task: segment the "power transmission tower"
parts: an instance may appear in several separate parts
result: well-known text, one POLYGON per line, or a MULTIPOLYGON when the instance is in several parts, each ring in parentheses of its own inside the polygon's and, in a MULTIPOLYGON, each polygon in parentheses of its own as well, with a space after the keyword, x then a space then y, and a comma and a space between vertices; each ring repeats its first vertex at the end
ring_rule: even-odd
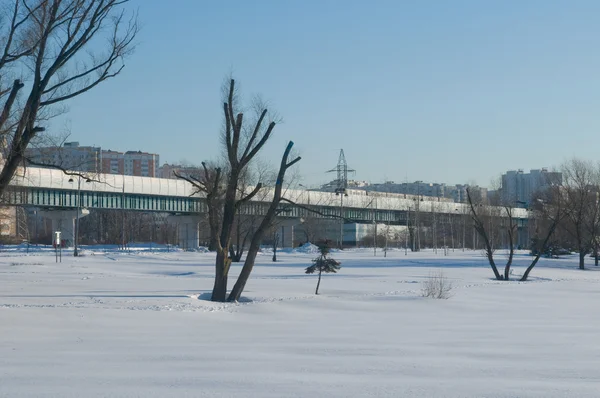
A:
POLYGON ((28 216, 26 209, 19 205, 16 209, 16 231, 17 237, 23 240, 27 240, 29 242, 30 240, 28 216))
POLYGON ((340 196, 340 225, 339 248, 343 250, 344 225, 345 216, 344 218, 343 200, 344 196, 349 196, 346 192, 348 185, 348 172, 354 173, 356 171, 352 169, 349 169, 346 161, 343 149, 340 150, 337 167, 328 171, 329 172, 336 172, 337 174, 335 193, 340 196))
POLYGON ((333 169, 326 171, 329 172, 337 172, 336 187, 335 193, 345 193, 348 186, 348 173, 354 173, 356 170, 349 169, 346 161, 343 148, 340 151, 337 166, 333 169))

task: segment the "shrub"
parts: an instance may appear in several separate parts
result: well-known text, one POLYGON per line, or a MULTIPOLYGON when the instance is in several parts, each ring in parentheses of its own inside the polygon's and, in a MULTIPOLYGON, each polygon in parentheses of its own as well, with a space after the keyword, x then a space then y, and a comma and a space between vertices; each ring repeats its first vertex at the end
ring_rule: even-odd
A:
POLYGON ((439 271, 430 273, 429 277, 427 279, 423 284, 421 295, 424 297, 439 299, 447 299, 451 297, 452 284, 444 275, 443 271, 439 270, 439 271))

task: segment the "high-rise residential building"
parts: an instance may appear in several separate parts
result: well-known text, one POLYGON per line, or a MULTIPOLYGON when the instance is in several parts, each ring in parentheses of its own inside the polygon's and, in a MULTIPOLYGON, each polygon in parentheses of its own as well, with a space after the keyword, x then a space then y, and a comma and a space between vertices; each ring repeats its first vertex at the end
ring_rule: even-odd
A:
POLYGON ((529 173, 525 173, 522 169, 516 170, 511 170, 502 175, 501 181, 500 198, 505 203, 517 206, 527 206, 531 201, 534 194, 547 188, 553 185, 562 185, 562 173, 549 171, 545 168, 540 169, 532 169, 529 173))
POLYGON ((127 151, 124 155, 124 169, 126 175, 145 176, 155 177, 158 176, 159 160, 159 155, 138 151, 127 151))
POLYGON ((487 188, 477 186, 477 185, 458 184, 452 187, 449 187, 449 190, 452 194, 455 203, 465 203, 468 201, 467 194, 467 188, 471 192, 473 200, 476 198, 482 202, 487 203, 489 199, 488 190, 487 188))
POLYGON ((158 173, 159 155, 138 151, 132 151, 122 152, 110 150, 104 150, 99 147, 92 147, 80 146, 78 142, 69 142, 60 147, 50 147, 30 148, 26 150, 26 156, 36 162, 49 165, 57 165, 69 170, 85 172, 115 174, 156 177, 158 173))
POLYGON ((124 168, 125 160, 124 153, 110 150, 105 150, 107 151, 102 151, 102 172, 109 174, 125 174, 125 166, 124 168))
POLYGON ((68 142, 61 146, 40 147, 32 148, 27 148, 25 152, 26 157, 38 163, 49 165, 56 165, 69 170, 94 173, 101 172, 102 168, 102 151, 100 147, 88 146, 80 146, 78 142, 68 142))

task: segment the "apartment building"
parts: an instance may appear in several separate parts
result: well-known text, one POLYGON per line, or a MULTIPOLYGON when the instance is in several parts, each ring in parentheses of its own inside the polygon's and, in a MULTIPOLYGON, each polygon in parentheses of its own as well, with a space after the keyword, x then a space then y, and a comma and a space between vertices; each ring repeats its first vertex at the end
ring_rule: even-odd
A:
POLYGON ((502 175, 501 182, 500 196, 503 202, 516 205, 525 206, 531 201, 532 197, 536 192, 541 191, 552 185, 562 185, 562 173, 558 172, 552 172, 545 168, 540 169, 532 169, 529 173, 525 173, 523 169, 515 170, 511 170, 502 175))
POLYGON ((38 163, 50 165, 57 165, 66 169, 83 172, 132 175, 139 176, 158 177, 159 155, 140 151, 131 151, 123 152, 111 150, 104 150, 100 147, 86 146, 80 146, 78 142, 68 142, 60 147, 50 147, 30 148, 26 150, 26 156, 38 163))
POLYGON ((80 146, 78 142, 68 142, 61 146, 40 147, 32 148, 27 148, 25 152, 26 157, 38 163, 49 165, 59 166, 66 169, 76 171, 97 173, 102 171, 102 150, 100 147, 88 146, 80 146))
POLYGON ((158 167, 159 161, 159 155, 138 151, 127 151, 124 155, 124 167, 125 175, 157 177, 159 173, 158 167))

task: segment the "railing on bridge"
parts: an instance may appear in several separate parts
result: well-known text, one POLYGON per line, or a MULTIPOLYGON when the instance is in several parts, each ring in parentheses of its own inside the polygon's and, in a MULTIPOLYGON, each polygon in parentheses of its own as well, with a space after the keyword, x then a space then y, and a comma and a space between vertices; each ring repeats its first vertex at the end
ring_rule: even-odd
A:
POLYGON ((202 213, 206 211, 206 204, 202 198, 194 197, 173 197, 154 195, 123 194, 108 192, 101 192, 79 191, 79 202, 77 198, 78 191, 70 191, 36 188, 27 189, 18 187, 7 190, 3 195, 2 204, 11 205, 59 208, 75 208, 80 206, 85 208, 100 209, 112 209, 167 212, 186 213, 202 213))

